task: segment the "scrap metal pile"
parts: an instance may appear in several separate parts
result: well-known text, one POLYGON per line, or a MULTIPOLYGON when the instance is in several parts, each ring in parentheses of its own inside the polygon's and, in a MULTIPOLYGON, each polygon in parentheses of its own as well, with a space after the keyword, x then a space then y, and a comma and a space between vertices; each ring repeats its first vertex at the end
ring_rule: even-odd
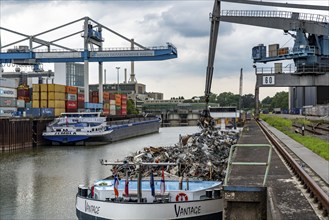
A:
MULTIPOLYGON (((136 166, 139 162, 154 163, 164 162, 175 163, 178 165, 164 167, 167 176, 169 176, 173 178, 184 177, 192 179, 223 181, 227 165, 227 161, 231 145, 236 144, 240 134, 236 131, 221 131, 210 126, 208 127, 203 127, 200 133, 184 136, 179 138, 179 142, 173 146, 165 147, 146 147, 141 151, 136 152, 132 156, 128 156, 123 160, 130 163, 129 164, 113 166, 112 173, 124 178, 126 169, 132 179, 138 176, 136 166)), ((141 170, 143 177, 148 177, 151 172, 160 176, 162 166, 142 166, 141 170)))

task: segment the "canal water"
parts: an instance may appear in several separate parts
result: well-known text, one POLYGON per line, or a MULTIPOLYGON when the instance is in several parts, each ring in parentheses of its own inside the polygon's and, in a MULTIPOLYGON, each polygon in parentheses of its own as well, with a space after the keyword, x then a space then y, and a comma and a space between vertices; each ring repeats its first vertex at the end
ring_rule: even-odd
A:
POLYGON ((35 149, 31 149, 20 151, 0 153, 0 220, 23 219, 77 219, 75 212, 75 197, 79 184, 91 185, 95 180, 110 176, 110 167, 100 166, 99 159, 106 159, 110 161, 123 159, 124 157, 133 153, 146 147, 172 146, 177 143, 180 135, 192 134, 201 130, 197 127, 170 127, 168 128, 161 128, 159 133, 138 137, 101 146, 45 146, 35 149))

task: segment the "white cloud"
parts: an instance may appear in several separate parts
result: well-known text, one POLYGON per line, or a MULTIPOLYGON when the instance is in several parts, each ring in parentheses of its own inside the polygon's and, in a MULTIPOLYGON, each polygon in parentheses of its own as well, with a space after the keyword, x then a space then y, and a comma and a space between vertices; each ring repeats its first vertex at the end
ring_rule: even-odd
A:
MULTIPOLYGON (((135 62, 135 72, 138 81, 147 85, 147 91, 154 91, 163 92, 166 98, 181 96, 188 98, 197 95, 203 95, 204 91, 208 53, 209 35, 210 26, 209 15, 212 11, 213 1, 118 1, 4 1, 0 1, 0 26, 14 30, 28 35, 32 35, 87 16, 129 38, 145 46, 163 46, 168 42, 174 43, 178 50, 178 58, 164 61, 140 62, 135 62)), ((216 94, 227 91, 237 94, 239 90, 239 78, 240 68, 244 69, 244 76, 243 94, 254 93, 255 79, 251 56, 252 47, 261 43, 265 45, 276 43, 283 45, 290 46, 294 43, 290 36, 283 35, 283 31, 221 22, 217 45, 215 67, 212 88, 212 92, 216 94)), ((107 82, 117 82, 116 66, 120 66, 120 81, 123 81, 124 67, 130 72, 130 62, 119 62, 117 63, 104 63, 104 67, 107 71, 107 82)), ((129 43, 106 31, 102 31, 105 39, 104 47, 129 47, 129 43)), ((46 40, 52 40, 82 29, 82 22, 41 37, 46 40)), ((79 35, 59 42, 71 48, 83 48, 83 41, 79 35)), ((227 3, 222 3, 222 9, 256 9, 256 6, 227 3)), ((3 45, 21 38, 1 30, 1 41, 3 45)), ((97 83, 98 69, 97 64, 90 64, 90 83, 97 83)), ((259 97, 273 96, 276 91, 288 90, 284 88, 269 89, 261 88, 259 97)), ((329 5, 328 1, 295 1, 292 3, 329 5)), ((44 64, 48 68, 52 68, 52 64, 44 64)), ((268 7, 263 7, 258 10, 269 9, 268 7)), ((296 9, 296 11, 311 12, 303 10, 296 9)), ((281 9, 271 8, 271 10, 283 10, 281 9)), ((319 14, 326 13, 320 11, 319 14)))

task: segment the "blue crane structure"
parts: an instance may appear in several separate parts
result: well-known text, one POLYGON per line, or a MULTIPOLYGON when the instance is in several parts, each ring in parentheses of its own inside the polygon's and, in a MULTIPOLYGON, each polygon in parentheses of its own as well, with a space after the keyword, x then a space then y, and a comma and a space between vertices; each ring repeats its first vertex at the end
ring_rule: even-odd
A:
POLYGON ((88 17, 84 17, 79 19, 33 35, 28 35, 0 26, 0 30, 6 31, 23 37, 21 40, 15 41, 5 45, 1 45, 0 39, 0 64, 33 65, 34 72, 44 72, 39 68, 42 63, 49 63, 84 62, 84 71, 85 101, 89 103, 89 62, 99 62, 99 99, 101 103, 103 99, 103 84, 102 80, 103 66, 103 62, 139 61, 157 61, 177 58, 177 48, 172 44, 168 42, 165 46, 147 47, 143 46, 132 39, 130 39, 88 17), (83 29, 66 35, 54 40, 49 41, 41 39, 40 36, 79 22, 83 22, 83 29), (129 42, 132 46, 124 48, 104 48, 103 29, 129 42), (80 34, 83 39, 84 49, 75 49, 56 43, 59 41, 80 34), (10 48, 9 47, 24 41, 29 41, 29 46, 17 46, 10 48), (44 50, 37 49, 43 47, 44 50), (9 48, 5 51, 3 48, 9 48))
MULTIPOLYGON (((209 48, 208 63, 206 75, 205 97, 207 103, 209 98, 213 73, 217 38, 220 21, 234 23, 263 27, 278 29, 283 30, 285 34, 290 34, 295 40, 294 48, 278 48, 267 56, 266 47, 261 44, 252 48, 252 54, 256 75, 256 87, 255 91, 256 107, 256 116, 258 116, 259 110, 258 104, 259 90, 259 86, 274 87, 272 86, 285 87, 289 87, 293 86, 305 88, 307 86, 320 86, 329 89, 329 16, 312 14, 282 11, 246 10, 221 10, 221 2, 225 2, 256 5, 261 6, 268 6, 294 8, 320 10, 329 11, 329 6, 321 6, 270 2, 243 0, 215 0, 213 11, 210 17, 211 22, 209 48), (293 59, 295 64, 296 69, 291 73, 272 75, 274 71, 265 75, 262 68, 260 73, 257 72, 256 63, 263 63, 288 59, 293 59)), ((323 99, 324 102, 329 102, 329 92, 323 99)))

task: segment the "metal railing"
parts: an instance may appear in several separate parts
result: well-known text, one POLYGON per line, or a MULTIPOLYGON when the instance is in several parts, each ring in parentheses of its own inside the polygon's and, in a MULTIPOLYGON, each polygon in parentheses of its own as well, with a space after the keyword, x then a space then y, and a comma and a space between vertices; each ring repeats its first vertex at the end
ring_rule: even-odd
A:
POLYGON ((299 20, 303 20, 319 22, 329 23, 329 16, 317 14, 301 13, 285 11, 281 11, 253 10, 222 10, 221 12, 221 16, 236 16, 257 17, 268 17, 285 18, 289 19, 291 18, 299 20))
POLYGON ((322 74, 329 73, 329 66, 325 65, 304 66, 301 66, 297 67, 289 65, 289 66, 283 68, 278 71, 275 67, 258 67, 255 69, 255 73, 258 74, 278 74, 282 73, 287 74, 322 74))
POLYGON ((225 185, 226 187, 229 180, 231 171, 231 166, 234 165, 253 166, 266 166, 263 182, 263 186, 265 186, 267 181, 267 177, 269 172, 270 165, 272 154, 272 146, 268 144, 236 144, 231 146, 228 161, 228 165, 224 182, 224 187, 225 185), (246 148, 252 148, 259 147, 264 148, 262 147, 267 147, 269 148, 269 152, 267 161, 265 162, 234 162, 232 161, 233 155, 234 150, 239 147, 246 148))

